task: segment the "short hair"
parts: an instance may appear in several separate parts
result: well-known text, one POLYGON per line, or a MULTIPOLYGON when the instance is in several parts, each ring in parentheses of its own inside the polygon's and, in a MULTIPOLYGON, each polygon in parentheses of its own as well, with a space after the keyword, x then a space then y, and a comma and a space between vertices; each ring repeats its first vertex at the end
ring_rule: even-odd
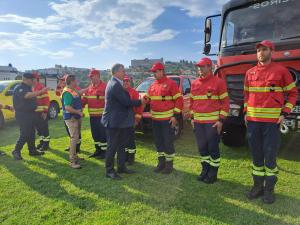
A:
POLYGON ((66 79, 66 84, 69 85, 71 84, 71 82, 76 80, 76 79, 75 75, 68 75, 66 79))
POLYGON ((111 71, 113 75, 118 71, 119 71, 120 68, 124 68, 124 65, 119 63, 115 64, 112 66, 112 67, 111 71))

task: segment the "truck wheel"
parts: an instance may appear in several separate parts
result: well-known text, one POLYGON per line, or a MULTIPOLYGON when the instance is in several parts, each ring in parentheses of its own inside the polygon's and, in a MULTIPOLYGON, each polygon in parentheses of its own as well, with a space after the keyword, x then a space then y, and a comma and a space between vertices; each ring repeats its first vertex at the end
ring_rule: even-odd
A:
POLYGON ((2 111, 0 111, 0 128, 2 128, 3 127, 5 122, 4 117, 2 111))
POLYGON ((174 133, 175 139, 178 139, 180 137, 183 127, 183 120, 181 117, 180 119, 176 125, 174 129, 174 133))
POLYGON ((222 141, 224 145, 232 147, 240 147, 245 145, 246 143, 246 130, 245 126, 232 124, 224 123, 222 134, 222 141))
POLYGON ((55 102, 51 102, 49 107, 48 114, 48 118, 51 119, 56 119, 58 117, 59 111, 59 105, 55 102))

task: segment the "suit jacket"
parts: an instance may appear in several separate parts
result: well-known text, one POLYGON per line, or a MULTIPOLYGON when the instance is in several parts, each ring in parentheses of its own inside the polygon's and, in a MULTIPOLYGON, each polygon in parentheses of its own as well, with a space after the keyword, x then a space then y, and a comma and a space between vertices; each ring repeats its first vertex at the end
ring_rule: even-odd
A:
POLYGON ((102 120, 101 121, 104 127, 111 128, 126 128, 134 126, 134 116, 133 107, 141 105, 141 100, 131 100, 128 92, 127 92, 116 78, 112 77, 108 83, 106 88, 105 95, 105 103, 104 112, 102 116, 102 120))

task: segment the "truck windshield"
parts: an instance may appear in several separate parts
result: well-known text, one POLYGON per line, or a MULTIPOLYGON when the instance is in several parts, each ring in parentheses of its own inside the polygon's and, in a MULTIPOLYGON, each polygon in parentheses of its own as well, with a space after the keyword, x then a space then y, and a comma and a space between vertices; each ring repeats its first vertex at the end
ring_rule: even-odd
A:
POLYGON ((224 48, 232 46, 246 45, 264 40, 270 40, 275 41, 300 38, 300 27, 299 23, 300 13, 300 0, 287 0, 283 1, 279 0, 270 0, 268 1, 264 1, 260 3, 256 3, 246 8, 242 8, 229 12, 226 17, 223 28, 222 40, 221 47, 224 48))

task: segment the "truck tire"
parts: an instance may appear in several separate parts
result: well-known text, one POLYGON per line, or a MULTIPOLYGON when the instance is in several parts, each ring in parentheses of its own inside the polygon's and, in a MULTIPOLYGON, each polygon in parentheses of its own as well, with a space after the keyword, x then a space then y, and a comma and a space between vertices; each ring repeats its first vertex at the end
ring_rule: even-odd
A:
POLYGON ((51 102, 49 107, 48 114, 48 118, 51 119, 56 119, 58 117, 59 111, 59 106, 57 102, 51 102))
POLYGON ((243 125, 238 125, 230 123, 226 123, 225 121, 222 132, 222 141, 224 145, 231 147, 240 147, 245 145, 246 143, 246 127, 243 125))
POLYGON ((5 122, 3 114, 1 110, 0 111, 0 128, 3 128, 5 122))
POLYGON ((180 136, 182 132, 183 126, 183 121, 182 117, 181 117, 176 125, 174 129, 174 135, 175 139, 178 139, 180 136))

